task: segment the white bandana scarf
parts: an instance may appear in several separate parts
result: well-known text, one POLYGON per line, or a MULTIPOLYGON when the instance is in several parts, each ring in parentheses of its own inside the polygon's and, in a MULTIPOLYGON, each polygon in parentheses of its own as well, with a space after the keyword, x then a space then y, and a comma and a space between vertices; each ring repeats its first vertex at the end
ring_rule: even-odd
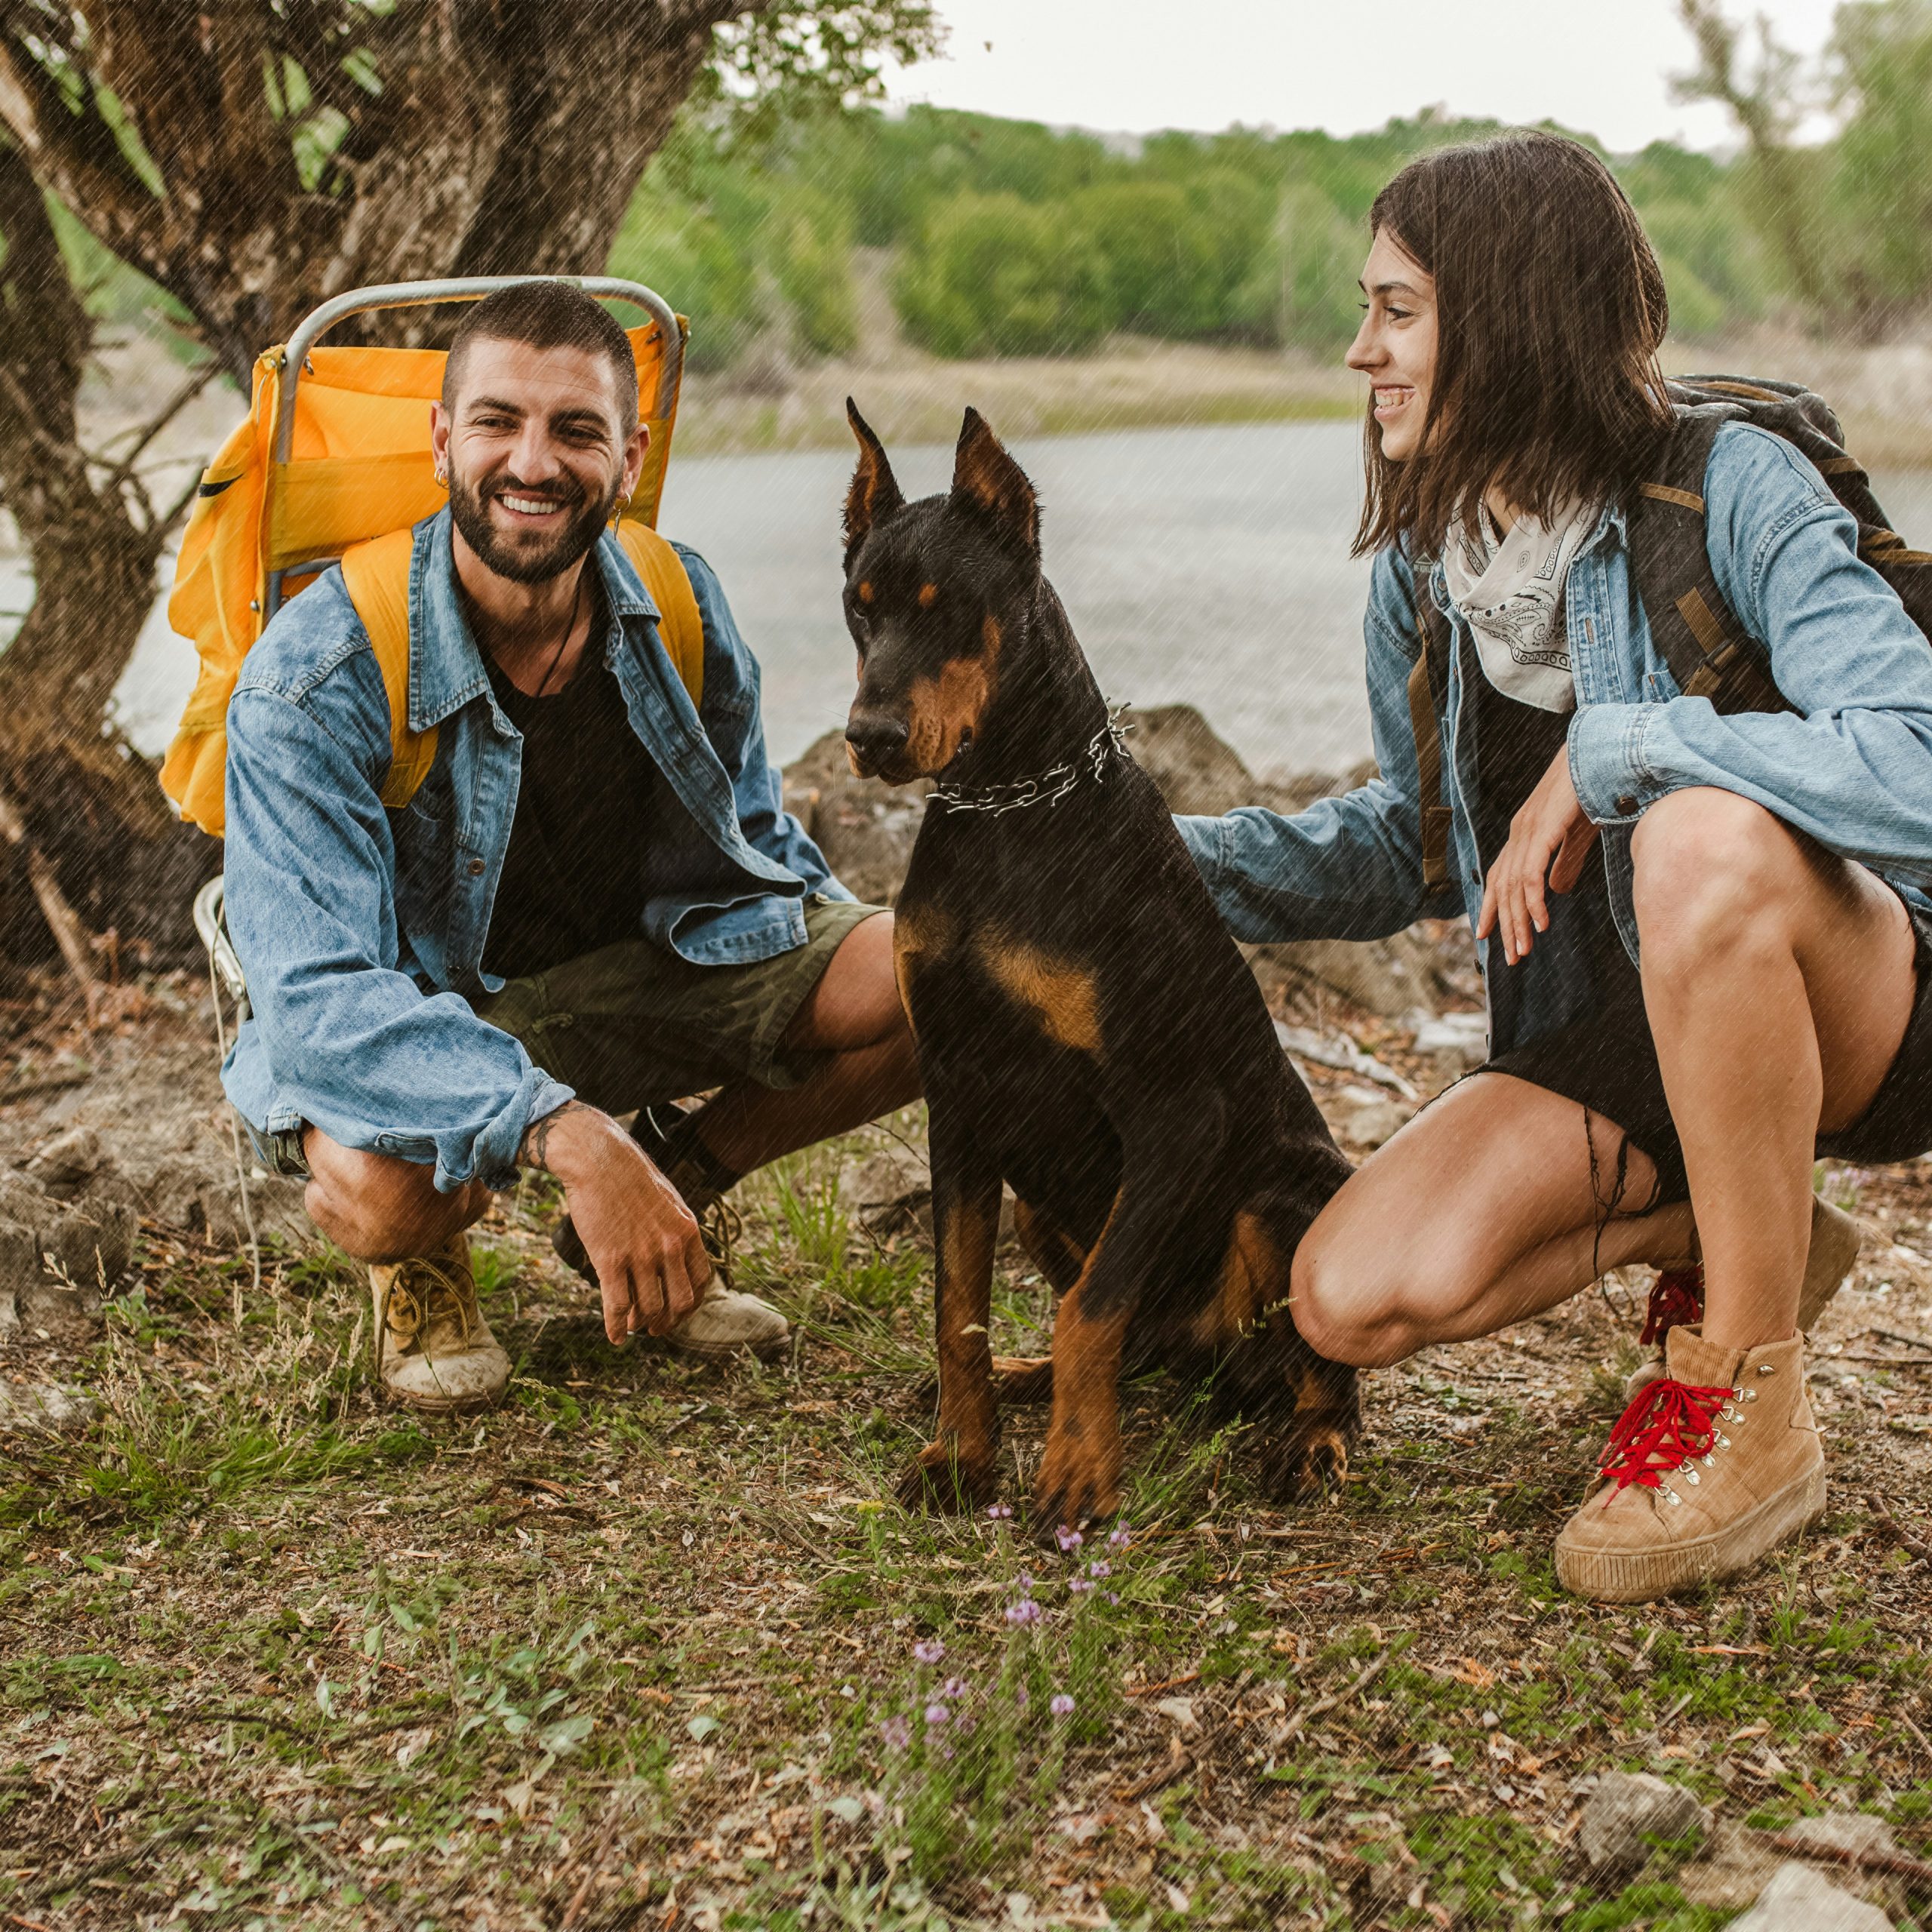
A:
POLYGON ((1473 529, 1466 521, 1451 534, 1442 558, 1450 598, 1472 628, 1483 671, 1497 691, 1540 709, 1558 713, 1574 708, 1576 691, 1564 617, 1564 592, 1569 564, 1597 522, 1597 512, 1571 506, 1549 527, 1529 515, 1519 515, 1506 535, 1497 537, 1487 511, 1479 507, 1473 529))

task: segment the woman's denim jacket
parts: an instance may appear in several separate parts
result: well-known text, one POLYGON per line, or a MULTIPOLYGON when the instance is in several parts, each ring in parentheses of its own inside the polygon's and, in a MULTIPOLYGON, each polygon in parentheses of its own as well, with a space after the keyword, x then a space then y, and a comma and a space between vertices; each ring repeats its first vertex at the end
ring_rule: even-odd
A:
MULTIPOLYGON (((1932 878, 1932 650, 1890 589, 1857 554, 1857 526, 1805 457, 1769 432, 1734 423, 1715 438, 1706 474, 1706 542, 1716 583, 1746 629, 1767 646, 1777 683, 1798 712, 1718 715, 1707 699, 1682 697, 1652 639, 1632 580, 1623 512, 1611 507, 1570 567, 1564 607, 1579 700, 1567 737, 1570 771, 1580 804, 1602 830, 1611 907, 1626 950, 1638 956, 1630 857, 1631 831, 1647 806, 1678 789, 1713 786, 1752 799, 1834 851, 1873 868, 1922 909, 1932 878)), ((1474 924, 1496 849, 1479 849, 1475 826, 1501 814, 1483 812, 1469 747, 1457 741, 1469 677, 1481 676, 1472 641, 1435 565, 1435 595, 1454 634, 1443 726, 1444 801, 1452 811, 1454 879, 1432 894, 1425 891, 1419 829, 1417 761, 1406 686, 1419 651, 1411 561, 1396 546, 1377 555, 1364 629, 1377 779, 1289 817, 1255 807, 1177 821, 1224 917, 1238 937, 1250 942, 1375 938, 1462 907, 1474 924)), ((1592 1001, 1587 910, 1575 897, 1551 900, 1552 928, 1514 968, 1503 965, 1499 940, 1483 943, 1494 1054, 1585 1017, 1592 1001)))
MULTIPOLYGON (((281 610, 246 659, 227 715, 226 902, 253 1008, 223 1069, 228 1096, 247 1119, 272 1134, 309 1121, 343 1146, 435 1164, 436 1186, 448 1192, 474 1177, 508 1186, 528 1124, 571 1097, 571 1091, 534 1066, 517 1040, 476 1017, 469 1002, 504 983, 481 969, 485 941, 518 790, 521 738, 497 704, 457 598, 447 509, 417 526, 410 581, 409 724, 439 731, 433 768, 408 807, 386 811, 378 796, 392 758, 389 706, 368 636, 334 570, 281 610)), ((603 660, 619 679, 631 723, 682 810, 663 811, 648 854, 612 853, 641 870, 638 934, 701 964, 760 961, 803 943, 807 895, 848 899, 814 844, 783 808, 780 780, 764 755, 755 661, 739 635, 715 577, 698 555, 680 546, 705 636, 701 710, 694 706, 657 634, 658 611, 620 544, 607 533, 593 552, 611 620, 603 660)))

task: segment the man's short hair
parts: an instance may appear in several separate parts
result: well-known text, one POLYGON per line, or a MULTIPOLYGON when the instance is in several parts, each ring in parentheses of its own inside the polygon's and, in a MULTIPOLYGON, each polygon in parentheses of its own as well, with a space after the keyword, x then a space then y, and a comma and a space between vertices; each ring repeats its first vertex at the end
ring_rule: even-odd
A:
POLYGON ((554 280, 531 280, 494 292, 469 307, 452 338, 446 364, 441 398, 445 410, 453 408, 468 346, 478 337, 511 342, 540 349, 574 348, 605 355, 612 367, 623 430, 627 434, 638 423, 639 398, 635 357, 626 331, 608 310, 572 284, 554 280))

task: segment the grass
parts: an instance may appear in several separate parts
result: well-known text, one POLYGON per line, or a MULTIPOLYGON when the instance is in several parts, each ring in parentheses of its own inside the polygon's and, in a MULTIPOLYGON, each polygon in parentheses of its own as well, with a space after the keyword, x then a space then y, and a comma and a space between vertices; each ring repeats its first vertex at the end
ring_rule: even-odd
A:
MULTIPOLYGON (((550 1257, 541 1190, 506 1198, 475 1239, 485 1308, 517 1366, 510 1400, 481 1419, 411 1419, 374 1401, 360 1272, 328 1253, 281 1255, 234 1321, 235 1259, 155 1229, 98 1345, 65 1371, 100 1393, 101 1417, 79 1438, 11 1438, 0 1474, 0 1923, 31 1926, 922 1927, 936 1926, 1715 1928, 1737 1912, 1676 1855, 1605 1885, 1583 1866, 1573 1837, 1585 1781, 1607 1768, 1654 1770, 1690 1786, 1733 1835, 1847 1806, 1877 1814, 1921 1857, 1932 1842, 1932 1677, 1923 1578, 1869 1498, 1908 1524, 1927 1490, 1920 1439, 1890 1428, 1911 1380, 1880 1370, 1834 1414, 1834 1514, 1809 1541, 1754 1576, 1697 1598, 1624 1611, 1578 1604, 1557 1591, 1549 1548, 1615 1409, 1631 1310, 1592 1297, 1498 1342, 1426 1358, 1371 1385, 1372 1439, 1339 1496, 1284 1512, 1248 1488, 1238 1429, 1209 1432, 1179 1392, 1156 1380, 1128 1391, 1131 1540, 1042 1549, 1017 1518, 910 1516, 891 1500, 894 1478, 926 1429, 930 1257, 916 1238, 869 1236, 840 1204, 841 1167, 871 1141, 812 1150, 746 1184, 740 1277, 793 1316, 795 1359, 722 1373, 605 1343, 590 1303, 550 1257)), ((1050 1320, 1046 1291, 1011 1253, 995 1298, 995 1348, 1029 1352, 1050 1320)), ((1893 1201, 1902 1238, 1932 1207, 1932 1185, 1860 1176, 1861 1211, 1893 1201)), ((1041 1415, 1016 1411, 1007 1427, 1014 1505, 1040 1451, 1041 1415)), ((1926 1932, 1932 1900, 1898 1898, 1894 1921, 1926 1932)), ((1884 1318, 1909 1331, 1925 1318, 1893 1299, 1884 1318)))

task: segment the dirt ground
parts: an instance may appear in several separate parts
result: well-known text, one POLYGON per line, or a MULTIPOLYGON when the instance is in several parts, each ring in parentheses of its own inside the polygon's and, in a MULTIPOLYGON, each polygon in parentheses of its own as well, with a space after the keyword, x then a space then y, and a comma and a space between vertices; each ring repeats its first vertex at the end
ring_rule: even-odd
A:
MULTIPOLYGON (((0 1376, 91 1391, 100 1413, 81 1433, 0 1435, 0 1924, 47 1927, 1716 1927, 1754 1899, 1796 1820, 1859 1811, 1884 1821, 1906 1860, 1932 1857, 1932 1162, 1819 1177, 1868 1224, 1866 1253, 1814 1337, 1810 1380, 1831 1454, 1831 1512, 1805 1542, 1746 1579, 1666 1605, 1601 1609, 1558 1592, 1549 1552, 1618 1410, 1648 1278, 1612 1279, 1544 1320, 1366 1379, 1367 1439, 1341 1491, 1294 1510, 1268 1506, 1249 1487, 1238 1432, 1207 1433, 1165 1383, 1132 1389, 1125 1531, 1066 1552, 1026 1540, 1022 1518, 909 1516, 890 1499, 930 1415, 930 1257, 915 1228, 866 1227, 838 1183, 860 1157, 922 1138, 916 1111, 746 1183, 738 1274, 791 1315, 797 1345, 783 1364, 715 1371, 606 1344, 585 1291, 550 1256, 543 1186, 505 1198, 475 1238, 484 1309, 517 1365, 510 1400, 485 1417, 436 1422, 383 1407, 372 1390, 363 1278, 318 1246, 271 1251, 256 1290, 246 1253, 152 1217, 101 1336, 77 1346, 0 1336, 0 1376), (1600 1774, 1654 1771, 1712 1807, 1707 1835, 1600 1871, 1578 1849, 1579 1810, 1600 1774)), ((174 980, 91 1033, 53 989, 0 1010, 0 1161, 15 1164, 68 1126, 97 1126, 131 1176, 227 1149, 204 990, 174 980)), ((1447 1076, 1400 1026, 1290 995, 1284 1018, 1351 1037, 1426 1092, 1447 1076)), ((1038 1348, 1047 1298, 1016 1251, 1003 1256, 995 1346, 1038 1348)), ((1921 1878, 1821 1866, 1922 1932, 1932 1913, 1921 1878)), ((1015 1505, 1040 1452, 1042 1412, 1013 1411, 1005 1432, 1015 1505)), ((1337 1120, 1361 1112, 1355 1075, 1311 1071, 1337 1120)))

